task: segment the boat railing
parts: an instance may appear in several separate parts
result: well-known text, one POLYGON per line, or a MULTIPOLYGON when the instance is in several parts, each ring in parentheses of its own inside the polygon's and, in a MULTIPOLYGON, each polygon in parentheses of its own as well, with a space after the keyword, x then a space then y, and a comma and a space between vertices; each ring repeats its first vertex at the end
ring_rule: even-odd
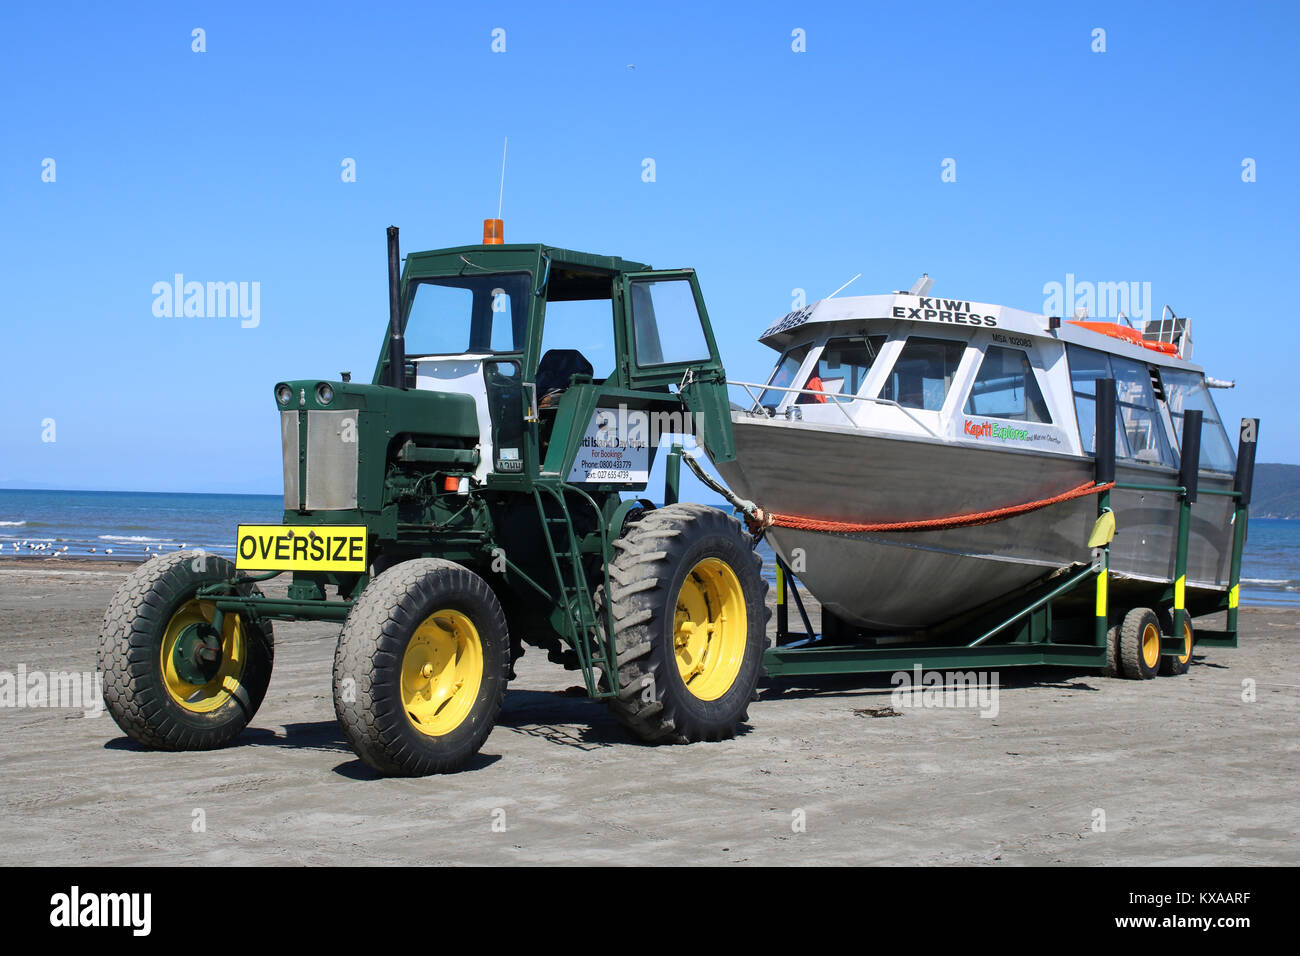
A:
POLYGON ((752 402, 751 412, 761 414, 767 417, 776 417, 762 404, 753 390, 770 391, 816 396, 822 399, 818 404, 833 404, 840 408, 846 419, 854 428, 863 427, 850 413, 846 406, 856 401, 895 408, 932 437, 941 438, 939 434, 905 407, 894 401, 876 397, 830 393, 817 389, 784 387, 731 380, 726 384, 743 388, 749 396, 752 402))

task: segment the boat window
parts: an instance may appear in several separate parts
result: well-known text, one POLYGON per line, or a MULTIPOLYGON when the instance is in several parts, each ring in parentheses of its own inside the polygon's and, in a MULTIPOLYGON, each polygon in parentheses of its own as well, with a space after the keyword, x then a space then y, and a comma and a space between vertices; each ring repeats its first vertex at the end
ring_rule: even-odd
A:
POLYGON ((690 279, 638 279, 630 283, 630 297, 637 366, 643 367, 708 360, 710 355, 690 279))
POLYGON ((1114 378, 1116 385, 1117 410, 1116 454, 1119 458, 1151 464, 1176 466, 1177 458, 1169 443, 1157 409, 1149 367, 1144 364, 1090 349, 1069 345, 1068 354, 1081 439, 1085 453, 1095 454, 1095 382, 1103 378, 1114 378))
POLYGON ((861 388, 886 339, 884 335, 834 338, 828 341, 803 387, 817 394, 801 393, 797 399, 797 404, 824 403, 828 401, 850 402, 861 388))
MULTIPOLYGON (((1067 350, 1080 437, 1084 454, 1096 454, 1095 430, 1096 414, 1095 406, 1096 381, 1112 377, 1108 355, 1095 350, 1069 345, 1067 350)), ((1130 457, 1127 442, 1117 413, 1115 431, 1116 456, 1120 458, 1130 457)))
POLYGON ((1176 466, 1177 460, 1169 444, 1165 429, 1161 421, 1152 387, 1151 372, 1147 365, 1117 356, 1110 356, 1112 371, 1115 377, 1118 410, 1124 429, 1131 458, 1140 462, 1176 466))
POLYGON ((809 351, 812 343, 805 343, 788 350, 781 358, 767 383, 769 387, 762 392, 759 399, 759 404, 773 410, 790 394, 779 389, 794 387, 794 379, 809 351))
POLYGON ((1201 469, 1233 473, 1236 467, 1235 455, 1219 414, 1201 373, 1167 369, 1162 369, 1162 380, 1167 402, 1174 424, 1177 440, 1181 446, 1185 411, 1200 409, 1203 413, 1200 459, 1201 469))
POLYGON ((911 336, 906 342, 880 394, 883 399, 896 402, 904 407, 936 411, 942 408, 954 375, 965 348, 965 343, 953 340, 911 336))
POLYGON ((1027 354, 1022 350, 990 345, 986 350, 978 373, 965 407, 966 414, 997 418, 1051 424, 1051 418, 1027 354))

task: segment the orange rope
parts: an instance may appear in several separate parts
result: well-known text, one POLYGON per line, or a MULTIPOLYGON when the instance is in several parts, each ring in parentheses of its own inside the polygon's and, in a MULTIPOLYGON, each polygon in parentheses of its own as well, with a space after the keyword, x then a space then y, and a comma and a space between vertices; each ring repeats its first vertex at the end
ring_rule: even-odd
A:
POLYGON ((1022 504, 987 511, 970 513, 946 517, 902 522, 864 523, 847 522, 777 514, 770 514, 772 525, 801 530, 825 532, 906 532, 969 527, 992 523, 1067 501, 1107 491, 1114 487, 1114 482, 1096 484, 1090 481, 1070 490, 1054 496, 1022 504))

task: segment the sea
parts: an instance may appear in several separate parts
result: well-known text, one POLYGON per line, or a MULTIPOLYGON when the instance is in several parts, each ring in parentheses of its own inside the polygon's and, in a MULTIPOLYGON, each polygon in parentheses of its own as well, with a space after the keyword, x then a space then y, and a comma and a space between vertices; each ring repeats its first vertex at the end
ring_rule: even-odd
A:
MULTIPOLYGON (((140 560, 186 547, 232 557, 237 524, 277 524, 282 519, 282 495, 214 494, 22 490, 0 489, 0 561, 20 556, 48 557, 56 553, 65 558, 140 560)), ((1252 519, 1243 560, 1242 605, 1300 605, 1300 521, 1252 519)), ((765 577, 774 582, 773 554, 765 542, 758 549, 764 560, 765 577)))

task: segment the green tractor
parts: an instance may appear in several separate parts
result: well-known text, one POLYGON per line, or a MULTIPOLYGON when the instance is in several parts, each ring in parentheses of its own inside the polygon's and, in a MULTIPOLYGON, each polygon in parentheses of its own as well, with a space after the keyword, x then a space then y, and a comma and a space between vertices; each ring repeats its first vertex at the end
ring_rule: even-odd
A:
POLYGON ((274 389, 283 446, 284 510, 281 526, 240 526, 235 560, 187 550, 146 562, 129 577, 107 608, 98 651, 106 705, 123 732, 142 745, 167 750, 211 749, 229 742, 250 722, 265 694, 273 667, 273 620, 341 621, 333 668, 333 699, 343 733, 360 758, 382 774, 419 775, 457 770, 479 751, 498 717, 515 661, 530 643, 583 675, 588 696, 606 700, 619 721, 644 742, 686 742, 730 738, 747 715, 766 646, 766 587, 752 537, 738 520, 715 508, 676 502, 680 447, 669 451, 663 508, 643 496, 662 434, 693 435, 716 462, 735 456, 725 376, 695 273, 539 245, 503 244, 498 220, 487 221, 484 243, 408 255, 401 275, 396 227, 388 230, 390 320, 371 384, 314 380, 280 382, 274 389), (257 585, 286 572, 292 576, 285 597, 265 597, 257 585), (583 349, 607 365, 600 377, 583 349))

